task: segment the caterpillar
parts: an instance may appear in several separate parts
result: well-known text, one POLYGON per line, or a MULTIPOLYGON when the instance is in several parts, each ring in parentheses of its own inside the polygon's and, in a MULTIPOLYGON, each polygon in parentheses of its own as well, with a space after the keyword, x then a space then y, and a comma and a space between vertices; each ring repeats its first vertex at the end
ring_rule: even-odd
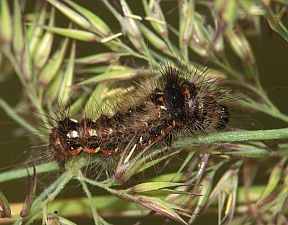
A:
POLYGON ((206 133, 218 131, 223 129, 227 126, 230 117, 228 108, 223 102, 223 93, 212 87, 213 81, 205 77, 204 73, 196 73, 192 76, 186 69, 167 63, 161 70, 162 78, 158 81, 154 81, 148 80, 137 85, 136 90, 128 95, 125 96, 114 105, 114 113, 110 115, 104 114, 100 115, 96 120, 89 118, 84 118, 79 121, 69 117, 66 117, 58 121, 56 125, 52 127, 49 137, 49 152, 53 159, 55 159, 61 168, 65 168, 65 163, 74 156, 81 154, 87 154, 89 155, 100 154, 108 157, 123 152, 128 145, 131 146, 129 151, 140 151, 147 147, 160 143, 171 144, 174 134, 185 131, 192 135, 196 135, 200 133, 206 133))

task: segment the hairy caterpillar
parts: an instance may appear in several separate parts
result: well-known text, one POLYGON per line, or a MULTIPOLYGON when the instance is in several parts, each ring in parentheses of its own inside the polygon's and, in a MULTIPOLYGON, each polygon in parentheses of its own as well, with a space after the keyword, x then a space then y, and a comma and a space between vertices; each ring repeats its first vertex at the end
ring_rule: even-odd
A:
POLYGON ((229 112, 227 107, 223 103, 223 93, 212 88, 213 80, 205 78, 205 75, 196 73, 192 76, 187 70, 168 64, 161 69, 162 77, 160 81, 153 81, 149 80, 139 84, 136 90, 117 102, 112 115, 101 115, 95 120, 88 118, 84 118, 80 121, 67 117, 58 121, 49 134, 49 153, 57 162, 60 167, 64 169, 66 161, 75 155, 84 154, 92 155, 100 154, 108 157, 123 152, 127 145, 131 146, 129 151, 139 151, 151 145, 159 143, 164 143, 169 145, 173 139, 173 135, 178 132, 186 131, 193 135, 200 133, 207 133, 224 129, 229 121, 229 112))

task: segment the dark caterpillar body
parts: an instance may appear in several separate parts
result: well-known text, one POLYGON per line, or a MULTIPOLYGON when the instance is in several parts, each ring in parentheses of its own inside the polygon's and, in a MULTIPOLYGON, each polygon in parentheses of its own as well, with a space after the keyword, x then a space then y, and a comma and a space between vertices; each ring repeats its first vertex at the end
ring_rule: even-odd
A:
POLYGON ((113 155, 119 152, 123 152, 130 142, 131 150, 141 150, 150 145, 162 142, 166 143, 170 143, 175 132, 182 130, 190 131, 192 135, 201 132, 212 132, 218 130, 224 129, 229 121, 229 115, 228 108, 221 101, 222 93, 218 92, 211 88, 211 82, 199 77, 193 81, 188 80, 182 70, 171 65, 167 65, 161 72, 163 76, 162 81, 157 84, 152 88, 148 89, 139 85, 139 88, 133 96, 117 103, 117 108, 112 116, 102 115, 95 121, 89 118, 85 118, 79 121, 69 118, 65 118, 59 122, 51 131, 49 139, 49 150, 52 156, 58 163, 60 167, 64 167, 66 161, 70 158, 83 152, 92 155, 97 153, 107 155, 113 155))

